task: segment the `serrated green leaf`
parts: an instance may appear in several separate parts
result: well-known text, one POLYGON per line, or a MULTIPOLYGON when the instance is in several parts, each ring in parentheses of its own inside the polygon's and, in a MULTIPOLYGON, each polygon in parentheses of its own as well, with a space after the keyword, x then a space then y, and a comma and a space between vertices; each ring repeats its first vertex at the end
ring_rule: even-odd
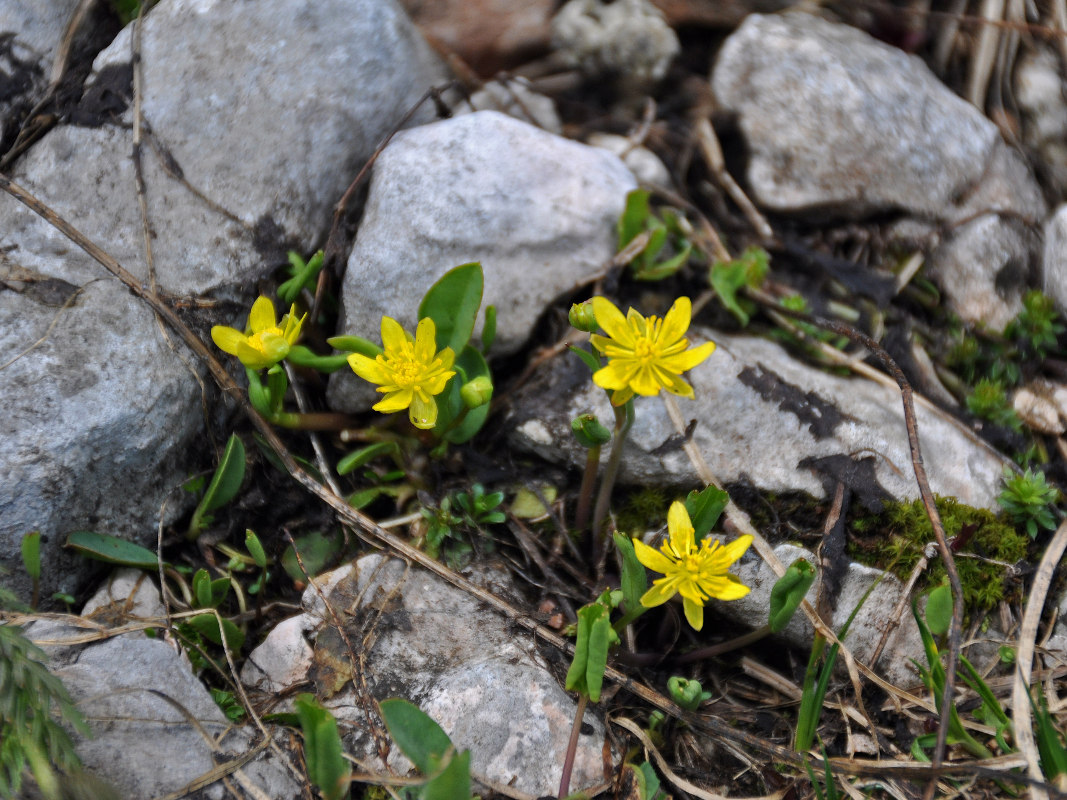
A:
POLYGON ((383 720, 388 730, 400 749, 423 775, 433 775, 438 769, 442 758, 453 747, 450 739, 439 724, 413 704, 403 698, 394 698, 381 701, 380 708, 383 720))
POLYGON ((472 336, 483 294, 484 279, 481 264, 476 261, 450 269, 430 288, 420 304, 417 315, 420 320, 428 317, 434 320, 438 349, 450 347, 456 355, 460 354, 468 344, 472 336))
POLYGON ((111 535, 87 531, 78 531, 70 534, 65 545, 90 558, 113 564, 134 567, 147 570, 158 570, 158 561, 156 553, 144 547, 111 535))

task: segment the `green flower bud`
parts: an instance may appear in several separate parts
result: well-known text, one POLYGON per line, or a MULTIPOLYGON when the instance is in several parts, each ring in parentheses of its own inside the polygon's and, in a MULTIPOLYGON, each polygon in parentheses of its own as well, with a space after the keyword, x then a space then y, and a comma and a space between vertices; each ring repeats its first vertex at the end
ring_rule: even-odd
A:
POLYGON ((591 301, 588 300, 582 303, 576 303, 572 305, 568 315, 569 323, 575 328, 582 331, 591 333, 596 331, 598 327, 591 301))
POLYGON ((493 393, 493 384, 490 378, 486 376, 479 376, 464 384, 461 388, 460 393, 461 397, 467 408, 472 410, 486 404, 491 400, 493 393))
POLYGON ((589 449, 603 445, 611 439, 611 432, 599 422, 593 414, 584 414, 572 420, 572 431, 575 437, 582 446, 589 449))

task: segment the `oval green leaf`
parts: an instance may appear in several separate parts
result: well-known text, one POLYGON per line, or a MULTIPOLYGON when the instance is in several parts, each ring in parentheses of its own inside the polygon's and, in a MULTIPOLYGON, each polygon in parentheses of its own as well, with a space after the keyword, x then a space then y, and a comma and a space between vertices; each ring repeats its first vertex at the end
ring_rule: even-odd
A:
POLYGON ((78 531, 70 534, 65 545, 89 558, 113 564, 134 567, 147 570, 157 570, 159 562, 156 553, 144 547, 111 535, 87 531, 78 531))
POLYGON ((420 304, 417 315, 420 320, 427 317, 434 320, 438 349, 449 347, 457 354, 461 353, 470 341, 476 321, 478 310, 481 304, 484 285, 483 271, 480 263, 473 262, 450 269, 430 288, 420 304))

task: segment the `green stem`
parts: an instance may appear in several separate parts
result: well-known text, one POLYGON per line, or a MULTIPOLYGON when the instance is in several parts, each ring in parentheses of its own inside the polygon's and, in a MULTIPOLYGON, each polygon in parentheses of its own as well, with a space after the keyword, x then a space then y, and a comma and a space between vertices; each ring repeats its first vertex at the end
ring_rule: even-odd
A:
POLYGON ((688 652, 674 659, 674 663, 689 663, 706 659, 734 650, 752 643, 765 637, 771 633, 770 625, 765 625, 748 633, 720 643, 688 652))
POLYGON ((306 413, 292 412, 278 412, 268 416, 268 421, 280 427, 297 430, 321 430, 338 431, 350 428, 353 421, 348 415, 340 413, 322 412, 310 412, 306 413))
POLYGON ((598 444, 588 449, 584 473, 580 489, 575 519, 575 531, 583 531, 588 524, 592 502, 592 497, 600 460, 601 448, 598 444))

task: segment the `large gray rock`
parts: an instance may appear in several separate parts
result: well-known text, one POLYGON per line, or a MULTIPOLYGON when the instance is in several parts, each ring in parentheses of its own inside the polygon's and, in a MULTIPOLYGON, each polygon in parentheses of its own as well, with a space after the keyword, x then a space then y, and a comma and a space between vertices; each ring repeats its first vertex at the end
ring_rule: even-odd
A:
MULTIPOLYGON (((442 73, 426 46, 393 0, 186 2, 175 0, 158 4, 143 24, 144 118, 186 181, 168 176, 151 146, 143 151, 157 277, 163 291, 183 296, 215 291, 248 295, 257 275, 274 267, 284 242, 301 241, 306 251, 328 231, 331 207, 379 139, 442 73)), ((57 321, 46 341, 0 372, 0 392, 7 408, 0 451, 0 563, 15 570, 16 589, 25 594, 29 584, 18 567, 19 538, 33 529, 43 532, 44 597, 58 588, 70 591, 83 573, 70 561, 57 562, 58 547, 68 531, 92 527, 140 541, 152 541, 162 500, 188 473, 188 458, 202 426, 200 389, 186 362, 190 356, 164 340, 153 317, 75 245, 6 195, 0 201, 0 278, 18 291, 0 293, 0 341, 11 356, 27 349, 57 321), (59 308, 77 287, 85 287, 69 309, 59 308)), ((99 127, 61 127, 49 133, 19 163, 14 177, 139 277, 147 279, 131 149, 129 107, 121 120, 98 119, 99 127)), ((94 82, 119 87, 131 53, 127 30, 98 59, 94 82)), ((221 322, 244 326, 246 305, 221 322)))
MULTIPOLYGON (((359 678, 377 700, 400 696, 411 701, 439 723, 459 750, 471 749, 471 774, 534 796, 552 795, 557 791, 576 703, 564 690, 529 637, 517 636, 502 617, 432 574, 376 554, 315 579, 336 612, 342 613, 347 637, 360 651, 359 678)), ((314 585, 304 592, 305 614, 293 619, 282 633, 272 634, 250 655, 241 677, 246 686, 275 694, 313 680, 321 700, 350 732, 344 738, 350 751, 374 760, 374 743, 368 739, 363 706, 343 665, 352 660, 331 619, 314 585), (310 660, 302 631, 314 631, 314 656, 310 660)), ((604 726, 591 710, 583 718, 588 729, 580 738, 571 786, 579 789, 601 781, 604 726)), ((389 764, 402 771, 410 767, 394 747, 389 764)))
POLYGON ((65 29, 72 14, 79 4, 78 0, 55 0, 51 2, 31 2, 27 0, 3 0, 0 4, 0 73, 3 81, 3 97, 0 101, 0 138, 9 146, 23 117, 42 97, 51 77, 51 68, 65 29))
MULTIPOLYGON (((414 331, 418 304, 426 290, 448 269, 466 262, 481 261, 485 274, 484 303, 498 306, 498 331, 494 354, 515 352, 525 341, 548 303, 603 267, 614 251, 616 221, 624 206, 626 193, 637 186, 633 177, 616 155, 559 137, 493 111, 483 111, 403 132, 385 149, 377 161, 364 215, 344 278, 342 331, 378 341, 381 316, 397 318, 408 331, 414 331)), ((356 411, 370 406, 366 385, 346 369, 332 375, 329 399, 334 408, 356 411)))
MULTIPOLYGON (((86 770, 114 786, 122 797, 156 798, 181 789, 223 763, 243 755, 257 745, 254 728, 231 726, 204 686, 195 678, 188 659, 163 639, 149 639, 142 633, 127 633, 87 644, 65 644, 94 629, 61 619, 35 622, 27 632, 50 655, 49 669, 61 679, 90 728, 91 737, 75 736, 76 750, 86 770)), ((121 573, 91 599, 84 615, 109 628, 158 615, 162 608, 158 591, 147 577, 131 569, 121 573)), ((239 768, 229 779, 248 790, 250 786, 277 800, 302 797, 302 776, 289 768, 300 760, 276 746, 239 768)), ((206 798, 226 797, 224 784, 217 781, 204 788, 206 798)))
POLYGON ((849 217, 896 210, 946 227, 944 243, 928 262, 928 272, 941 280, 951 307, 966 319, 1000 328, 1021 308, 1020 296, 1031 276, 1035 243, 1026 227, 1042 220, 1047 209, 1038 187, 1019 156, 1006 146, 992 123, 942 84, 917 57, 909 56, 849 26, 832 23, 810 14, 798 12, 772 16, 751 15, 724 44, 711 77, 716 97, 724 109, 735 114, 750 152, 747 178, 754 200, 777 212, 827 211, 849 217), (956 225, 978 218, 983 225, 956 225), (981 256, 976 264, 962 261, 981 256), (1024 253, 1021 265, 1014 253, 1024 253))
MULTIPOLYGON (((696 399, 678 401, 684 418, 698 421, 692 437, 713 472, 723 483, 743 481, 772 492, 797 490, 824 497, 826 476, 840 476, 866 497, 889 496, 911 499, 917 497, 899 392, 868 380, 835 376, 793 360, 779 345, 762 339, 691 329, 691 342, 712 338, 720 345, 708 359, 689 373, 696 399)), ((508 421, 513 442, 550 460, 581 468, 587 457, 570 432, 570 420, 582 413, 594 413, 608 426, 613 418, 605 392, 593 385, 587 368, 569 354, 547 363, 515 397, 508 421)), ((958 423, 917 405, 918 429, 932 490, 978 507, 994 507, 1003 459, 975 437, 966 435, 958 423)), ((681 446, 667 443, 676 433, 661 398, 636 398, 636 417, 622 461, 621 481, 634 484, 668 486, 699 484, 700 478, 681 446)))

